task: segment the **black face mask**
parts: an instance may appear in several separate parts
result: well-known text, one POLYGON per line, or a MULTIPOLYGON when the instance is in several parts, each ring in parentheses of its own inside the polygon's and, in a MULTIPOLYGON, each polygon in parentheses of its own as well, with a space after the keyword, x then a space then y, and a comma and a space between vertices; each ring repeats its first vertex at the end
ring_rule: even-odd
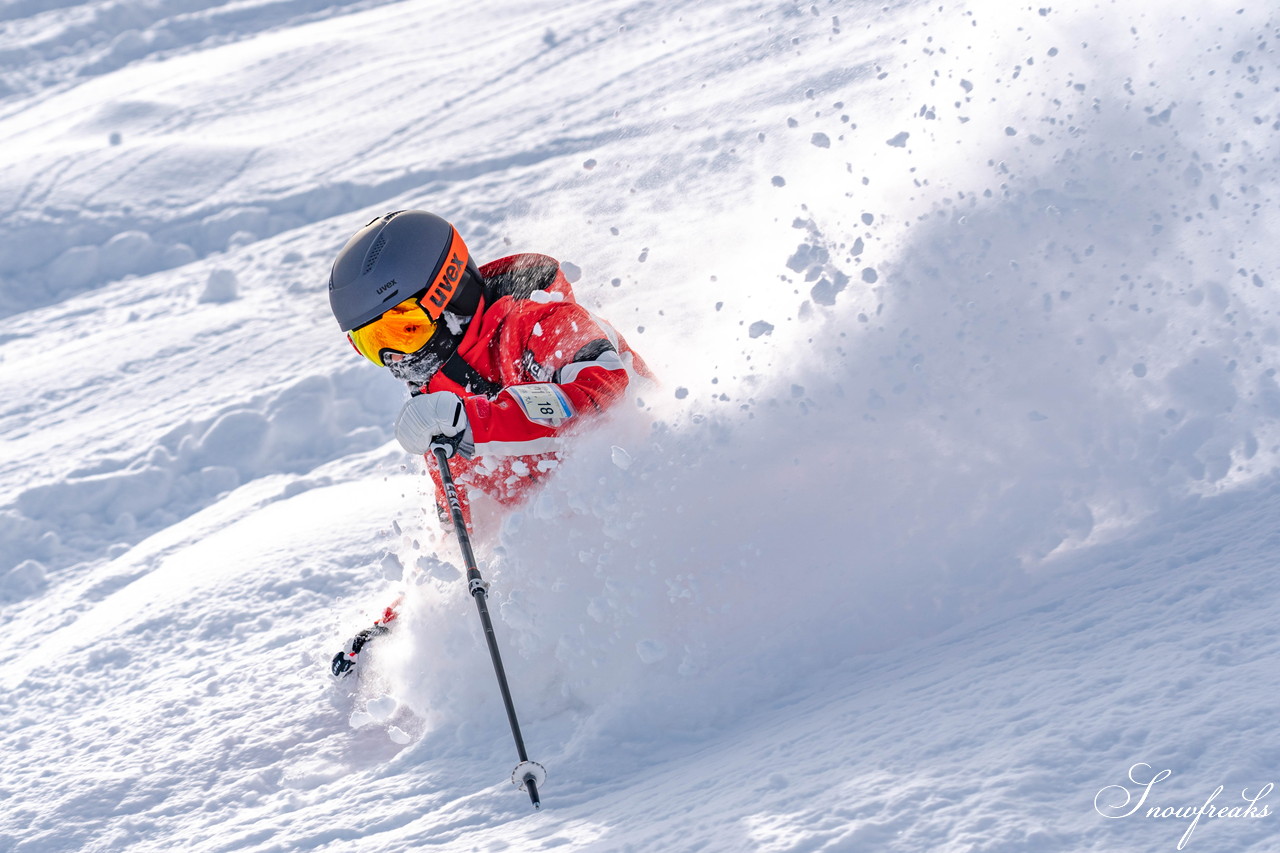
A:
POLYGON ((412 385, 425 386, 439 370, 446 360, 455 353, 472 318, 462 316, 446 311, 442 316, 436 332, 426 346, 398 361, 388 362, 386 366, 393 376, 412 385))

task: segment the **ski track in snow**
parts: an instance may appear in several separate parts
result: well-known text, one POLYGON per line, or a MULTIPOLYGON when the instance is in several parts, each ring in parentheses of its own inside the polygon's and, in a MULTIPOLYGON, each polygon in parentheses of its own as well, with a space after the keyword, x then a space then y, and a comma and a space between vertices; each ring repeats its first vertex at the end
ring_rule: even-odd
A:
MULTIPOLYGON (((1155 806, 1242 805, 1280 775, 1272 722, 1280 642, 1272 558, 1280 520, 1276 216, 1280 20, 1264 5, 962 3, 536 2, 442 8, 426 2, 83 3, 13 0, 0 5, 0 593, 0 852, 550 850, 620 851, 1163 851, 1177 849, 1190 820, 1102 816, 1135 764, 1173 771, 1150 795, 1155 806), (580 444, 533 503, 501 521, 478 510, 478 543, 529 752, 550 770, 541 814, 505 778, 516 758, 453 543, 427 513, 429 480, 391 439, 403 389, 350 352, 324 304, 328 263, 347 236, 375 214, 417 205, 451 217, 480 258, 544 250, 580 268, 579 298, 625 333, 663 379, 580 444), (401 625, 371 649, 359 685, 330 683, 327 658, 405 588, 401 625)), ((1185 850, 1274 851, 1280 815, 1200 820, 1185 850)))

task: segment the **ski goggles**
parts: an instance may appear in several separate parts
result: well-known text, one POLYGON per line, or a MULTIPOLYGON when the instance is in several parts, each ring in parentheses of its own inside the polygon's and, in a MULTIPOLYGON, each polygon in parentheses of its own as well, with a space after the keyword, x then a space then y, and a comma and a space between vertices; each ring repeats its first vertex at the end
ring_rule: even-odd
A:
POLYGON ((420 350, 428 344, 436 332, 437 320, 432 318, 422 303, 428 292, 425 291, 394 306, 379 317, 366 324, 348 332, 348 338, 357 351, 379 366, 385 366, 392 355, 408 356, 420 350))

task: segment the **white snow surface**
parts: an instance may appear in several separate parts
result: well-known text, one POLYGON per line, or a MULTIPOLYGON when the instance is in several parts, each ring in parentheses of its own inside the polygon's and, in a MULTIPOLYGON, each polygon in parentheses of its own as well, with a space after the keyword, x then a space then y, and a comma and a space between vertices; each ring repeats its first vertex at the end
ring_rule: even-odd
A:
POLYGON ((1280 19, 1267 2, 764 3, 747 0, 441 2, 363 0, 3 0, 0 32, 0 851, 1004 851, 1279 850, 1280 591, 1274 574, 1280 534, 1280 220, 1280 19), (540 813, 509 783, 516 756, 454 540, 435 523, 423 460, 404 455, 389 430, 404 388, 352 352, 327 311, 327 268, 344 239, 375 215, 412 206, 451 217, 481 260, 535 250, 569 261, 580 299, 623 331, 662 379, 576 445, 536 500, 508 517, 477 513, 477 544, 529 752, 549 770, 540 813), (328 658, 403 590, 407 595, 395 632, 370 647, 359 682, 333 683, 328 658), (1210 799, 1226 816, 1190 816, 1210 799))

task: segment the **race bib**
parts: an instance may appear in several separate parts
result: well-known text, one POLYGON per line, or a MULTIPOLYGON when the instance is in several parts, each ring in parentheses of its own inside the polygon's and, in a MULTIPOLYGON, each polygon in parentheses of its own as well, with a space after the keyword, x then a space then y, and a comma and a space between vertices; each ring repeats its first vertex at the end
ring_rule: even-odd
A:
POLYGON ((572 405, 558 385, 549 383, 510 386, 506 389, 520 406, 527 419, 534 423, 553 428, 557 428, 574 415, 572 405))

